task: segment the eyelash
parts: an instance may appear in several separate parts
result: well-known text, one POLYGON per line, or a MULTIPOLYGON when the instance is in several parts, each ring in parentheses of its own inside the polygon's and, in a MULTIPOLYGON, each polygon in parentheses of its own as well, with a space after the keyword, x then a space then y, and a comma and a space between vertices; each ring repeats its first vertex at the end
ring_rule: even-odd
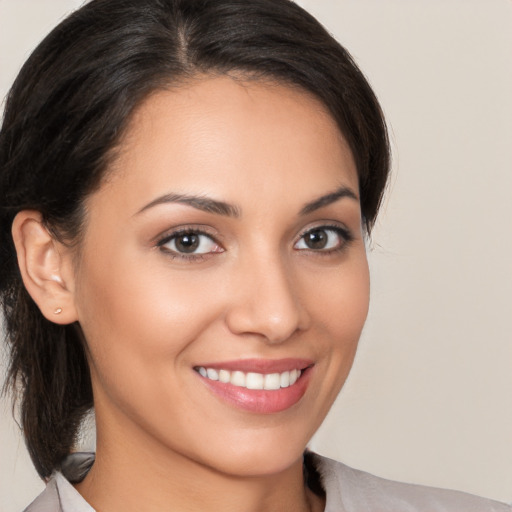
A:
MULTIPOLYGON (((199 228, 191 227, 184 227, 172 231, 172 233, 164 235, 161 239, 157 241, 156 246, 167 255, 173 259, 179 259, 192 262, 203 261, 214 254, 218 254, 225 251, 213 235, 199 228), (171 249, 165 248, 165 245, 182 236, 191 234, 208 237, 213 242, 222 249, 219 251, 194 254, 180 253, 171 249)), ((298 251, 312 253, 319 256, 325 256, 337 253, 343 252, 354 239, 352 233, 347 229, 338 225, 319 225, 305 230, 300 236, 297 242, 294 243, 294 247, 301 240, 309 233, 316 231, 335 232, 341 239, 339 246, 328 249, 295 249, 298 251)))
MULTIPOLYGON (((212 234, 199 228, 191 227, 185 227, 174 230, 169 234, 164 235, 164 237, 157 241, 157 247, 167 255, 174 259, 179 259, 193 262, 196 261, 201 261, 218 252, 214 252, 193 254, 180 253, 164 247, 167 244, 181 236, 193 234, 207 237, 220 247, 222 247, 212 234)), ((223 249, 217 253, 225 252, 223 249)))
POLYGON ((300 235, 299 240, 301 240, 309 233, 317 231, 334 232, 339 236, 340 240, 339 246, 328 249, 301 249, 301 251, 312 253, 318 256, 326 256, 343 252, 353 242, 354 238, 353 234, 346 228, 338 225, 319 225, 307 229, 300 235))

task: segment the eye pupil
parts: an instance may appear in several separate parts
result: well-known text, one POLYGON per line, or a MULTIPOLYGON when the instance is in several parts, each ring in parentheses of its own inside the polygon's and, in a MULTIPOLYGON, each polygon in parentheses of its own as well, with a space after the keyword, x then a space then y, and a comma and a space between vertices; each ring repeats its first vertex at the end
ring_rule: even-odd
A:
POLYGON ((180 252, 187 253, 191 253, 195 251, 198 247, 200 242, 199 235, 192 233, 186 233, 176 238, 175 243, 176 248, 180 252))
POLYGON ((325 247, 328 241, 327 233, 323 230, 315 230, 306 234, 305 238, 305 242, 308 248, 313 249, 321 249, 325 247))

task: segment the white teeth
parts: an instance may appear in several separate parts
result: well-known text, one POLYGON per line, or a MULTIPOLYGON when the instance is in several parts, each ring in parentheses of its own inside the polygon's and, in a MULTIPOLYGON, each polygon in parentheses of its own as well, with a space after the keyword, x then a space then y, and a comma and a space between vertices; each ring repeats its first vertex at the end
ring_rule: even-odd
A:
POLYGON ((217 371, 218 370, 208 368, 207 371, 207 378, 209 378, 211 380, 219 380, 219 375, 217 371))
POLYGON ((246 377, 244 373, 240 371, 235 371, 231 373, 230 383, 236 386, 243 387, 247 386, 246 385, 246 377))
POLYGON ((273 374, 269 374, 265 375, 264 389, 267 390, 273 390, 280 389, 280 375, 279 373, 275 373, 273 374))
POLYGON ((230 378, 231 376, 229 371, 225 370, 220 370, 219 373, 219 381, 225 383, 226 383, 230 382, 230 378))
POLYGON ((229 383, 235 386, 255 390, 277 390, 281 388, 285 388, 293 385, 297 381, 301 374, 301 370, 295 369, 280 373, 264 374, 253 372, 245 373, 241 371, 230 371, 223 369, 218 370, 210 368, 198 367, 196 369, 201 376, 208 379, 225 383, 229 383))
POLYGON ((264 375, 257 373, 253 373, 251 372, 246 374, 246 387, 249 389, 255 389, 259 390, 263 389, 264 385, 264 375))
POLYGON ((290 383, 290 372, 286 371, 288 372, 283 372, 280 376, 280 384, 281 388, 289 387, 290 383))

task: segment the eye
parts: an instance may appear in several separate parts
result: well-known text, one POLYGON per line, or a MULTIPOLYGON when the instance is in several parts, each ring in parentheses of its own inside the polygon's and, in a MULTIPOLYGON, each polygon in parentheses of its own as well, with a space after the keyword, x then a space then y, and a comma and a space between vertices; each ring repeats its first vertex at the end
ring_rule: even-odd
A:
POLYGON ((217 242, 208 234, 197 231, 188 230, 184 231, 176 232, 168 236, 158 243, 158 246, 167 251, 181 257, 188 257, 204 255, 223 251, 217 242))
POLYGON ((331 252, 332 251, 341 250, 346 244, 352 240, 352 237, 347 230, 337 226, 335 227, 322 226, 308 230, 304 233, 294 247, 295 249, 331 252))

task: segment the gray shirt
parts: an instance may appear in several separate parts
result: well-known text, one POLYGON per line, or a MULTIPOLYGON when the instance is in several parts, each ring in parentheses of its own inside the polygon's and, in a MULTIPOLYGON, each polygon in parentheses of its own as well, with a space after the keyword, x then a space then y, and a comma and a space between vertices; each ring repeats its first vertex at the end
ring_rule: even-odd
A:
MULTIPOLYGON (((312 487, 319 487, 325 492, 326 502, 325 512, 512 512, 512 506, 460 492, 390 481, 349 467, 333 460, 308 452, 305 458, 305 467, 308 481, 312 487)), ((71 482, 77 482, 84 478, 94 461, 94 454, 72 454, 63 466, 62 473, 55 473, 49 481, 45 490, 24 512, 96 512, 75 489, 71 482)))

